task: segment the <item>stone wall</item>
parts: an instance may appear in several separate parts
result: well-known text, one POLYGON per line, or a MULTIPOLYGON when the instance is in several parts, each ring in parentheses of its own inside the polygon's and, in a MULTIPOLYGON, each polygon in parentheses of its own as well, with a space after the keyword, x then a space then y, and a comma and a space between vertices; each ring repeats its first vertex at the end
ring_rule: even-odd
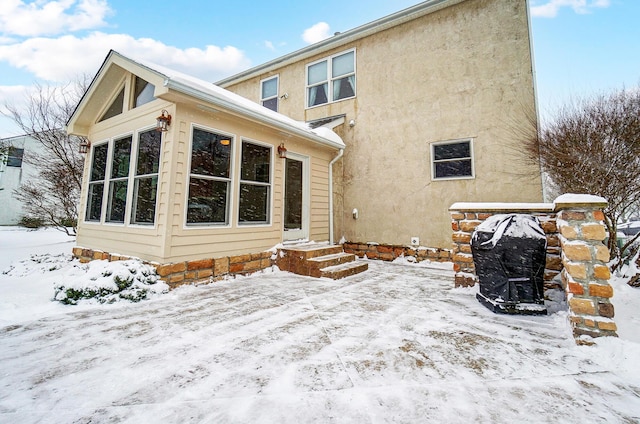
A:
POLYGON ((546 234, 548 244, 545 271, 545 288, 555 286, 556 276, 561 275, 562 287, 566 291, 570 313, 570 318, 575 338, 585 335, 594 337, 605 336, 615 336, 617 328, 612 319, 614 315, 614 308, 610 301, 614 291, 609 283, 610 273, 607 264, 609 257, 608 249, 603 243, 607 236, 602 210, 608 205, 605 200, 596 196, 580 195, 563 195, 550 204, 511 204, 473 203, 457 203, 451 206, 450 211, 452 226, 453 258, 456 286, 474 286, 478 281, 473 262, 470 243, 473 232, 478 225, 493 215, 517 213, 533 215, 537 217, 546 234))
POLYGON ((553 285, 552 281, 562 270, 560 243, 557 232, 556 217, 552 204, 515 204, 511 206, 504 204, 478 203, 456 203, 450 208, 451 222, 453 232, 452 239, 453 243, 452 256, 453 267, 456 273, 455 280, 455 287, 466 287, 475 285, 478 281, 475 271, 470 243, 473 232, 485 220, 495 215, 514 213, 532 215, 538 218, 547 238, 547 246, 545 272, 545 284, 548 288, 553 285))
MULTIPOLYGON (((245 275, 268 268, 274 264, 272 260, 272 253, 268 251, 258 253, 242 255, 163 264, 147 262, 155 268, 160 278, 173 288, 186 284, 199 283, 207 283, 220 280, 228 276, 245 275)), ((115 261, 133 259, 131 257, 79 247, 74 247, 72 253, 82 262, 87 262, 93 260, 102 260, 115 261)))
POLYGON ((393 245, 370 243, 344 242, 343 247, 345 252, 354 254, 361 258, 366 257, 369 259, 375 259, 387 261, 392 261, 397 258, 402 257, 413 257, 418 262, 427 260, 437 262, 448 262, 452 261, 452 250, 448 249, 434 248, 416 247, 393 245))

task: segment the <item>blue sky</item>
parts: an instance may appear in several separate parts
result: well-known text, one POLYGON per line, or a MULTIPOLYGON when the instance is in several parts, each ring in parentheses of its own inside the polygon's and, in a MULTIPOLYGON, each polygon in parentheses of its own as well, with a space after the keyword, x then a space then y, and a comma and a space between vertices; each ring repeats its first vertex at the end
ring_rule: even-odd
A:
MULTIPOLYGON (((7 102, 19 105, 35 81, 52 85, 65 83, 81 74, 94 75, 110 49, 180 70, 207 80, 215 81, 325 38, 338 31, 345 31, 416 4, 417 0, 327 0, 316 2, 238 0, 231 2, 182 0, 179 4, 163 0, 151 2, 133 2, 129 0, 4 0, 0 15, 0 106, 7 102)), ((572 98, 615 89, 640 86, 640 0, 530 0, 539 105, 543 116, 572 98)), ((0 116, 0 138, 19 135, 19 130, 7 119, 0 116)))

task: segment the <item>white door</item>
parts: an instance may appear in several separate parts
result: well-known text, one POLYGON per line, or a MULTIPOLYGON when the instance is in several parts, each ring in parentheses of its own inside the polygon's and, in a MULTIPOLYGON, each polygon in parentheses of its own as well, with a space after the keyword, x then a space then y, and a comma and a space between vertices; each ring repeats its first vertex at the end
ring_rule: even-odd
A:
POLYGON ((306 157, 288 152, 285 161, 284 184, 284 200, 283 241, 302 240, 309 239, 309 194, 308 157, 306 157))

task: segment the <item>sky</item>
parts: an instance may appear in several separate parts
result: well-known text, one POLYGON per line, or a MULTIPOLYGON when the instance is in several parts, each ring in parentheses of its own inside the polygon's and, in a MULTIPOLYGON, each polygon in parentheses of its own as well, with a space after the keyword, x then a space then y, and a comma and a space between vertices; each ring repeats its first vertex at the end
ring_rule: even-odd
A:
MULTIPOLYGON (((417 4, 416 0, 365 0, 308 2, 239 0, 232 2, 182 0, 179 7, 170 1, 136 2, 125 0, 4 0, 0 13, 0 110, 7 103, 21 108, 29 92, 36 83, 46 86, 62 85, 82 77, 95 75, 110 49, 180 71, 213 82, 322 40, 337 32, 343 32, 417 4)), ((605 91, 640 86, 640 0, 530 0, 535 64, 539 106, 543 117, 571 99, 605 91)), ((20 130, 8 119, 0 115, 0 138, 20 135, 20 130)))

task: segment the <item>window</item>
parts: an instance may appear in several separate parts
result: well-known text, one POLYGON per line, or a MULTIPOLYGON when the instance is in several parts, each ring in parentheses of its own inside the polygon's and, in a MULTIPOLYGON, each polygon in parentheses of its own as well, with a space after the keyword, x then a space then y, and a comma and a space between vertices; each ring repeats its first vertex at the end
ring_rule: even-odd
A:
POLYGON ((265 107, 274 111, 278 112, 278 84, 279 80, 278 76, 276 76, 271 78, 261 81, 261 104, 265 107))
POLYGON ((100 221, 101 217, 103 195, 105 180, 108 148, 108 144, 104 143, 93 148, 93 155, 88 188, 88 196, 86 209, 85 220, 90 221, 100 221))
POLYGON ((311 107, 348 98, 354 97, 356 84, 355 67, 355 51, 352 50, 320 61, 307 66, 307 106, 311 107))
POLYGON ((241 174, 239 208, 239 223, 260 223, 265 224, 270 222, 270 215, 269 211, 270 207, 271 179, 271 148, 244 141, 242 142, 241 163, 241 174))
POLYGON ((126 224, 125 217, 130 214, 129 224, 151 225, 155 223, 155 218, 161 146, 161 134, 154 129, 141 132, 137 138, 137 144, 133 145, 133 137, 129 136, 114 140, 111 147, 111 152, 109 157, 109 143, 97 144, 92 150, 92 162, 89 179, 87 203, 84 220, 100 222, 102 218, 103 200, 103 193, 107 190, 105 222, 126 224), (132 191, 130 212, 127 212, 128 193, 132 191), (136 152, 135 163, 131 164, 132 149, 136 152))
POLYGON ((431 144, 432 162, 432 175, 433 179, 444 179, 467 178, 474 177, 474 171, 472 151, 472 140, 462 140, 458 141, 437 143, 431 144))
POLYGON ((134 98, 133 107, 135 108, 150 102, 155 99, 154 94, 155 87, 143 79, 136 76, 135 78, 134 91, 134 98))
POLYGON ((109 183, 109 190, 106 220, 107 222, 124 223, 126 205, 131 152, 132 137, 130 136, 114 141, 111 164, 111 173, 109 183))
POLYGON ((24 153, 24 149, 20 148, 12 147, 12 146, 8 148, 7 154, 8 153, 6 165, 8 167, 21 167, 22 165, 23 157, 24 153))
POLYGON ((131 223, 136 224, 150 225, 155 223, 156 202, 158 179, 159 166, 161 147, 161 133, 154 129, 140 133, 138 141, 137 157, 133 187, 133 202, 131 214, 131 223))
POLYGON ((99 122, 101 122, 105 120, 118 115, 123 112, 124 94, 125 91, 123 86, 120 91, 109 107, 100 119, 99 122))
POLYGON ((225 135, 194 128, 192 138, 192 146, 187 208, 187 225, 200 224, 219 224, 226 225, 229 221, 229 204, 231 173, 231 161, 232 137, 225 135))

